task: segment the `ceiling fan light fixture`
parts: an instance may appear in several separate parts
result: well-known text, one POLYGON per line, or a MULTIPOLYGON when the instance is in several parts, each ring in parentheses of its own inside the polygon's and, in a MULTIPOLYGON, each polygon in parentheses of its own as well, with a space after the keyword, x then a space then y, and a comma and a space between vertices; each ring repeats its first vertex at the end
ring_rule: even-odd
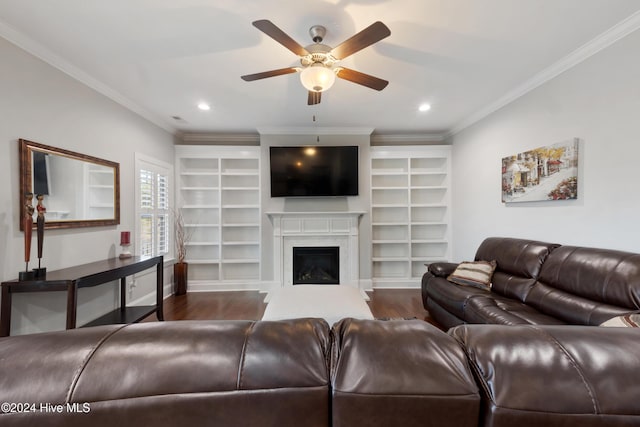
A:
POLYGON ((336 76, 333 70, 320 63, 315 63, 305 68, 304 68, 300 74, 300 79, 302 84, 307 90, 315 92, 322 92, 328 90, 334 84, 336 76))

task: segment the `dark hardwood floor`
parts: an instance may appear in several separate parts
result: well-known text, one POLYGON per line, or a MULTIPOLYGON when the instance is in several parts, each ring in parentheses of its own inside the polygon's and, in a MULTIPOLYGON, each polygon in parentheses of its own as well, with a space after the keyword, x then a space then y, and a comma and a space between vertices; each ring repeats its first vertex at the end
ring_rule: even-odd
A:
MULTIPOLYGON (((260 320, 266 307, 264 300, 265 294, 257 291, 231 291, 227 292, 194 292, 179 296, 171 296, 164 301, 164 320, 211 320, 215 319, 238 320, 260 320)), ((437 325, 423 307, 420 289, 380 289, 367 293, 370 297, 368 304, 375 318, 417 318, 437 325)), ((155 315, 151 315, 143 321, 157 321, 155 315)))

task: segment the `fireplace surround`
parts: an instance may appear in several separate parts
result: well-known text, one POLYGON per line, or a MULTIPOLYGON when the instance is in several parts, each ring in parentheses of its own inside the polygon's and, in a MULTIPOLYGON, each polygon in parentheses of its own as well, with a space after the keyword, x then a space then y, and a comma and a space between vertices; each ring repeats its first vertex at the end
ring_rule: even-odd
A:
POLYGON ((267 213, 272 222, 274 237, 273 241, 274 273, 274 280, 277 286, 293 286, 293 247, 313 248, 330 247, 339 248, 339 271, 338 284, 360 288, 359 271, 359 219, 365 212, 271 212, 267 213))

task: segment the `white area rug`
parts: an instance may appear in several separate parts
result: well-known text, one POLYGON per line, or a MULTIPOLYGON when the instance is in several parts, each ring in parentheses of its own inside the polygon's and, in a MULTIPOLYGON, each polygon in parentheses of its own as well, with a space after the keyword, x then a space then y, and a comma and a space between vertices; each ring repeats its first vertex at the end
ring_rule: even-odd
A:
POLYGON ((350 286, 340 285, 296 285, 275 290, 270 293, 267 307, 263 316, 262 320, 279 320, 309 317, 324 318, 330 326, 341 319, 349 317, 361 319, 373 319, 373 316, 359 289, 350 286))

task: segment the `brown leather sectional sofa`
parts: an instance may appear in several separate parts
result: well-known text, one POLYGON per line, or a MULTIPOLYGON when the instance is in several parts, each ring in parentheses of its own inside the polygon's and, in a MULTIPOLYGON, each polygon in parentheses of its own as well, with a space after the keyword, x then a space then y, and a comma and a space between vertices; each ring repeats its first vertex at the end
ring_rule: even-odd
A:
POLYGON ((0 425, 4 426, 306 426, 310 427, 331 426, 411 427, 438 426, 466 427, 489 426, 640 426, 639 389, 640 343, 637 332, 629 328, 608 328, 553 326, 466 325, 453 328, 448 334, 421 320, 386 321, 343 319, 331 331, 322 319, 298 319, 274 322, 228 321, 169 322, 97 327, 0 339, 0 425))
POLYGON ((431 314, 444 323, 471 323, 471 319, 482 318, 486 324, 462 324, 445 332, 421 320, 343 320, 330 329, 322 319, 298 319, 286 321, 189 321, 106 326, 38 334, 0 338, 0 426, 10 426, 318 426, 416 427, 420 426, 491 427, 524 426, 640 426, 640 333, 637 328, 593 327, 607 317, 639 310, 640 255, 609 251, 567 247, 513 239, 487 239, 478 250, 479 258, 499 261, 492 292, 454 285, 435 275, 451 266, 432 265, 426 283, 426 305, 442 310, 431 314))
POLYGON ((451 263, 432 263, 422 278, 422 292, 424 306, 439 323, 447 328, 461 324, 548 325, 586 325, 597 326, 613 317, 640 311, 640 254, 612 250, 560 245, 530 240, 492 237, 482 242, 475 256, 476 261, 497 261, 497 267, 493 275, 491 291, 453 284, 446 279, 458 265, 451 263))
POLYGON ((477 261, 497 261, 490 291, 454 284, 446 279, 458 265, 447 263, 431 264, 422 279, 423 304, 437 321, 445 327, 464 349, 482 395, 481 426, 621 426, 640 425, 640 328, 599 327, 602 323, 617 316, 640 312, 640 254, 610 250, 560 245, 528 240, 508 238, 488 238, 479 247, 475 257, 477 261))
POLYGON ((11 337, 0 339, 0 402, 6 402, 0 413, 0 425, 7 426, 261 426, 284 427, 402 426, 407 427, 447 425, 462 427, 477 427, 480 404, 479 393, 462 348, 447 334, 423 321, 378 321, 345 319, 331 330, 323 319, 298 319, 287 321, 186 321, 107 326, 11 337))

